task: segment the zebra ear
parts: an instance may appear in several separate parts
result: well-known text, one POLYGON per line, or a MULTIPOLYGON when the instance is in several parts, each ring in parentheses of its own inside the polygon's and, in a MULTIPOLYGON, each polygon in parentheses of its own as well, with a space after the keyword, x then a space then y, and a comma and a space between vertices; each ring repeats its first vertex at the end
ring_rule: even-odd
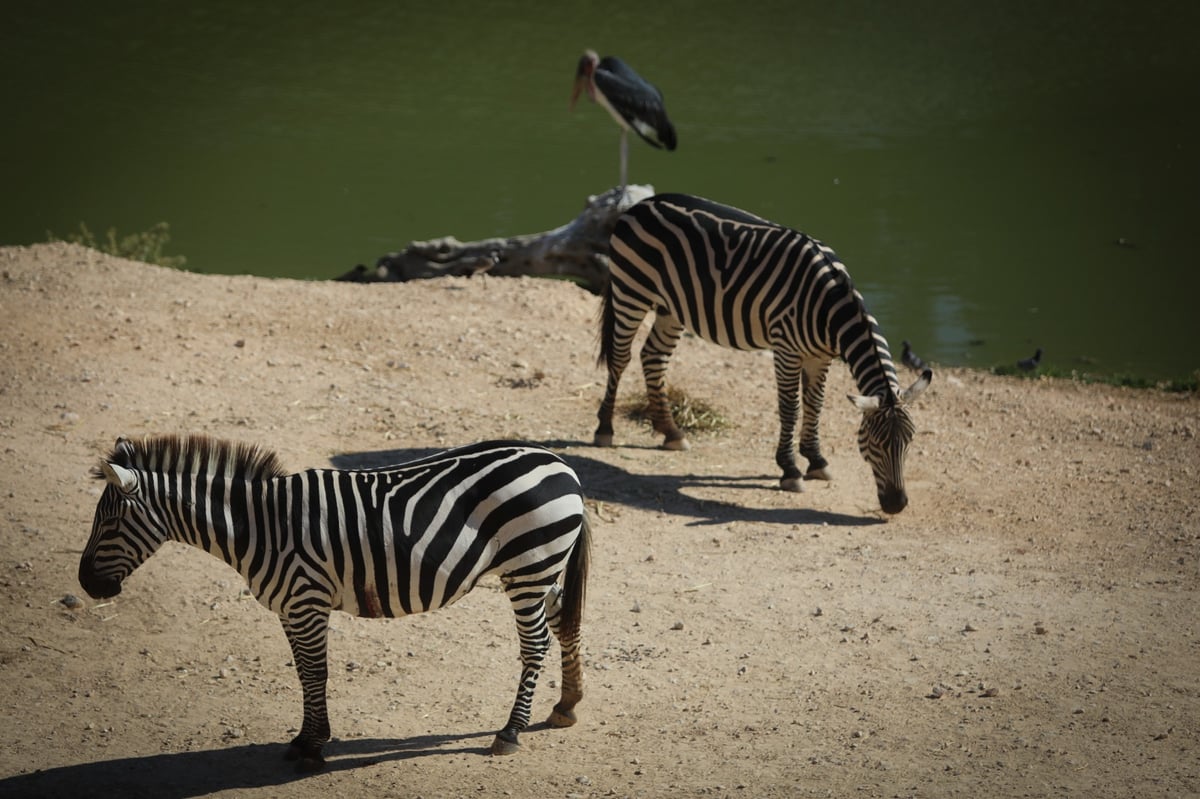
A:
POLYGON ((106 480, 124 493, 128 494, 136 492, 138 485, 138 479, 136 473, 119 465, 101 461, 100 468, 106 480))
POLYGON ((918 379, 910 386, 901 392, 899 399, 904 404, 910 403, 919 397, 922 392, 930 385, 933 374, 931 369, 926 368, 918 379))
POLYGON ((880 398, 876 396, 847 395, 847 399, 857 408, 864 413, 868 413, 878 410, 880 406, 880 398))

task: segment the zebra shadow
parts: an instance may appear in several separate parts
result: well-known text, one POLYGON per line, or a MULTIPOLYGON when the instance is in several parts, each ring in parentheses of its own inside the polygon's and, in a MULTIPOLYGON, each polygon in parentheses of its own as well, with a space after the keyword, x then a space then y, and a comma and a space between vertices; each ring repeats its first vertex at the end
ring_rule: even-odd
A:
MULTIPOLYGON (((199 751, 121 758, 43 769, 27 774, 0 779, 0 796, 55 799, 68 796, 77 799, 120 797, 134 799, 190 799, 229 790, 268 788, 287 785, 311 775, 295 771, 294 765, 284 759, 285 743, 247 745, 199 751)), ((475 754, 487 757, 494 730, 468 733, 418 736, 408 739, 335 739, 327 746, 324 774, 434 755, 475 754), (486 739, 481 745, 448 746, 478 738, 486 739)), ((546 725, 531 725, 528 732, 546 725)))
MULTIPOLYGON (((803 494, 797 496, 797 506, 771 508, 698 497, 690 493, 708 488, 745 490, 748 494, 755 492, 779 492, 777 475, 755 475, 639 474, 582 453, 593 450, 590 444, 578 441, 548 440, 534 443, 555 450, 578 474, 586 495, 590 499, 693 518, 686 526, 704 526, 743 522, 792 525, 868 526, 887 523, 878 513, 871 511, 856 515, 803 507, 803 494)), ((444 451, 438 448, 413 448, 339 454, 329 460, 337 469, 368 469, 394 465, 444 451)))

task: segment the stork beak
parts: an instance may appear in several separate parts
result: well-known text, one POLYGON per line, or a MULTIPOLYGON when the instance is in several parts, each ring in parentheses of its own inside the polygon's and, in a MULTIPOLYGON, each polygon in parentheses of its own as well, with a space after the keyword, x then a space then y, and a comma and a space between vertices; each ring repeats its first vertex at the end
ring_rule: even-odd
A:
POLYGON ((571 94, 569 105, 569 110, 573 111, 577 100, 580 94, 588 82, 588 76, 580 72, 576 77, 571 94))

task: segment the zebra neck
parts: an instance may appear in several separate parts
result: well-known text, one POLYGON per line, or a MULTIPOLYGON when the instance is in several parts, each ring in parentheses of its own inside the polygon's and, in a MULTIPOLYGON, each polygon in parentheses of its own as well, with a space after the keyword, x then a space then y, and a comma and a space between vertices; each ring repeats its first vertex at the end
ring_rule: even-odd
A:
POLYGON ((839 350, 849 367, 860 394, 864 396, 884 396, 889 392, 897 395, 900 390, 895 368, 887 342, 873 317, 863 309, 856 323, 844 328, 839 341, 839 350))
POLYGON ((253 549, 252 540, 270 536, 277 513, 272 501, 274 494, 268 487, 275 481, 253 481, 216 478, 198 485, 193 476, 187 476, 166 493, 170 512, 169 538, 193 546, 224 561, 247 576, 243 567, 246 554, 253 549))

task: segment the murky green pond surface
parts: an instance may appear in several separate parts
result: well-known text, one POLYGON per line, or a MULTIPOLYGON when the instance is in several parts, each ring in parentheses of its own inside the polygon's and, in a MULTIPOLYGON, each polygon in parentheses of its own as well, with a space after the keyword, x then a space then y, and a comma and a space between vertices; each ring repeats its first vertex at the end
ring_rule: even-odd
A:
POLYGON ((169 221, 174 252, 199 271, 327 279, 416 239, 452 234, 464 239, 548 230, 574 216, 586 197, 616 183, 618 131, 602 108, 585 103, 566 113, 575 60, 586 47, 621 56, 663 90, 681 142, 674 154, 631 143, 631 181, 727 202, 813 234, 838 250, 897 352, 906 338, 929 360, 979 366, 1013 362, 1042 346, 1050 366, 1160 378, 1186 376, 1200 367, 1196 308, 1200 270, 1192 233, 1200 222, 1200 5, 1186 2, 846 2, 687 3, 365 2, 267 4, 198 0, 192 3, 43 3, 10 10, 0 35, 0 142, 6 191, 0 192, 0 244, 25 244, 88 227, 130 233, 169 221))

